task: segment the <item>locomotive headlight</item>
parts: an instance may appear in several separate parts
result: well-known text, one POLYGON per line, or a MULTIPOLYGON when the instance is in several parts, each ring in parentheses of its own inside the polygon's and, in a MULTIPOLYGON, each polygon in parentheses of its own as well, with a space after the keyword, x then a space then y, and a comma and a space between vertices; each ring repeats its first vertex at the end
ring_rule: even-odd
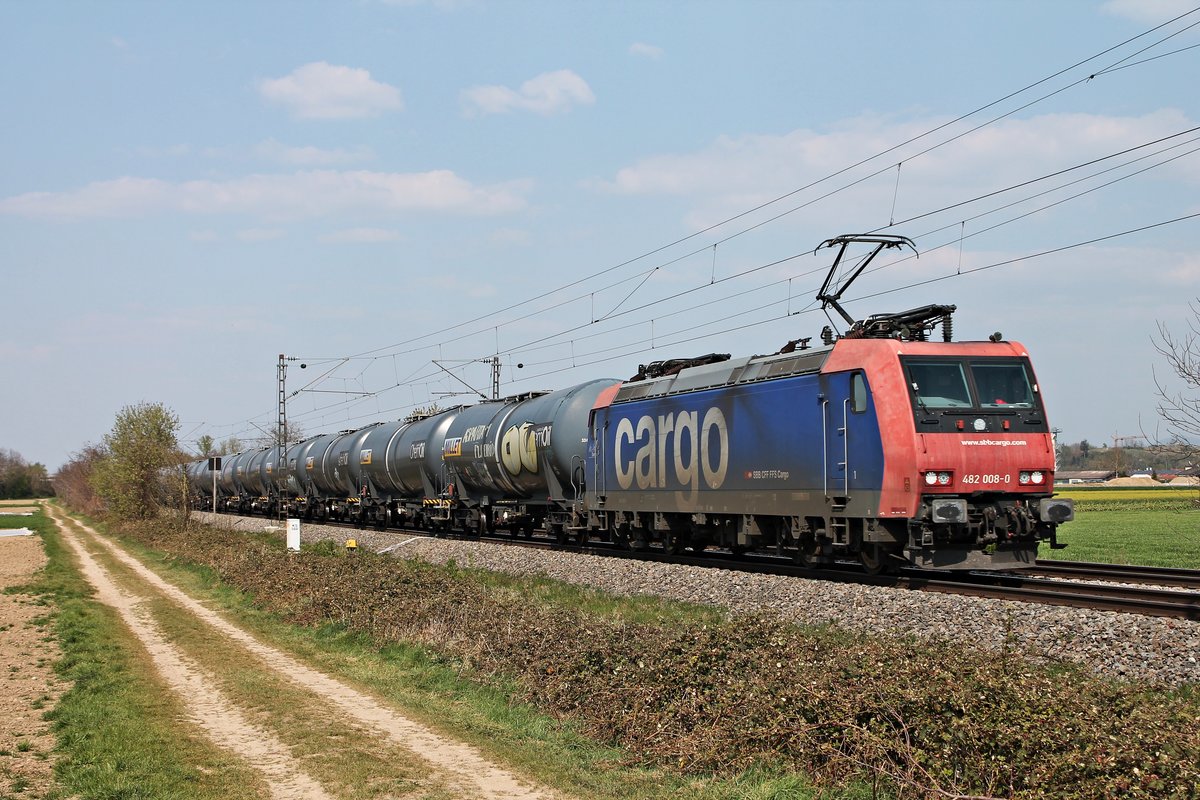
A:
POLYGON ((1026 471, 1019 472, 1019 483, 1022 485, 1027 485, 1031 482, 1031 477, 1030 473, 1026 471))
POLYGON ((924 479, 927 486, 946 486, 950 484, 952 480, 952 473, 948 471, 932 471, 924 474, 924 479))
POLYGON ((1044 483, 1045 479, 1044 473, 1040 471, 1033 471, 1030 475, 1030 479, 1032 483, 1036 485, 1040 485, 1044 483))

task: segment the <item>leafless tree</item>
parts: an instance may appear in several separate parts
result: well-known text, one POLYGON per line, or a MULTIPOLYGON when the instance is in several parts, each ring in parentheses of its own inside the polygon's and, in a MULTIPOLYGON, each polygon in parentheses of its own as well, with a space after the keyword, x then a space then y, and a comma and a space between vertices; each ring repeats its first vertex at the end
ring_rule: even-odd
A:
POLYGON ((1165 428, 1167 440, 1160 445, 1170 449, 1182 463, 1195 464, 1200 456, 1200 299, 1189 305, 1192 315, 1182 333, 1174 332, 1165 322, 1158 323, 1158 335, 1154 341, 1155 347, 1183 387, 1179 389, 1170 388, 1155 374, 1158 414, 1165 428))
POLYGON ((71 460, 62 466, 52 479, 55 492, 71 509, 88 514, 95 514, 103 510, 103 504, 96 492, 92 482, 92 475, 98 465, 107 457, 108 453, 104 445, 87 444, 78 452, 73 454, 71 460))

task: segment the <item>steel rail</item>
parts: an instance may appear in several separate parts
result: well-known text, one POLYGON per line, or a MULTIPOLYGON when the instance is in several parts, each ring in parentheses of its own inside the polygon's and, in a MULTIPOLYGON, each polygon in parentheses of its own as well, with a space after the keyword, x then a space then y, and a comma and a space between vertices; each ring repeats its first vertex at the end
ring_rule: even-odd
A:
POLYGON ((1176 586, 1195 589, 1200 589, 1200 570, 1134 565, 1075 562, 1038 559, 1034 567, 1015 574, 1026 574, 1053 577, 1087 579, 1167 586, 1176 586))

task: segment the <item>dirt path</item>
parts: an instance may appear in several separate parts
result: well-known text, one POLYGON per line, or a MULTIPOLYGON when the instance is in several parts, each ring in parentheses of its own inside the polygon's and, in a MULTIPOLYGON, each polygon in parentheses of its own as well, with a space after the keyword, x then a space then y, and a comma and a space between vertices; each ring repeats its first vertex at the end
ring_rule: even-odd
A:
POLYGON ((3 593, 4 589, 29 583, 46 562, 40 539, 35 536, 0 537, 0 796, 45 797, 53 785, 53 759, 48 757, 56 744, 49 725, 42 717, 46 710, 52 708, 65 688, 56 678, 52 666, 60 654, 53 639, 38 621, 49 610, 24 595, 3 593))
POLYGON ((498 800, 535 800, 558 797, 548 789, 533 786, 484 758, 476 748, 446 738, 396 712, 377 699, 310 668, 293 657, 254 638, 158 576, 120 548, 89 527, 76 523, 86 536, 79 535, 52 510, 65 538, 79 555, 89 581, 97 587, 101 600, 117 608, 151 653, 158 668, 186 701, 200 724, 217 743, 245 754, 252 765, 261 770, 278 798, 326 796, 320 788, 304 775, 284 745, 256 728, 225 700, 216 685, 155 631, 147 616, 137 608, 145 598, 127 598, 116 588, 111 577, 83 545, 101 546, 134 572, 145 585, 147 595, 165 596, 231 641, 237 643, 272 670, 336 707, 348 718, 371 727, 381 735, 425 761, 449 785, 459 787, 463 798, 494 798, 498 800), (257 754, 243 750, 247 736, 263 745, 257 754))

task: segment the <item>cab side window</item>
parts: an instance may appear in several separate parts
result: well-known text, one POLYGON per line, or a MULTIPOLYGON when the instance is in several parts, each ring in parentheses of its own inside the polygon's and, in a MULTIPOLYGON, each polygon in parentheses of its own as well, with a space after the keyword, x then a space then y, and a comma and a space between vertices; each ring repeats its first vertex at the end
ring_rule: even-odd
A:
POLYGON ((851 377, 851 408, 854 413, 862 413, 867 410, 868 398, 868 390, 864 375, 860 372, 854 372, 851 377))

